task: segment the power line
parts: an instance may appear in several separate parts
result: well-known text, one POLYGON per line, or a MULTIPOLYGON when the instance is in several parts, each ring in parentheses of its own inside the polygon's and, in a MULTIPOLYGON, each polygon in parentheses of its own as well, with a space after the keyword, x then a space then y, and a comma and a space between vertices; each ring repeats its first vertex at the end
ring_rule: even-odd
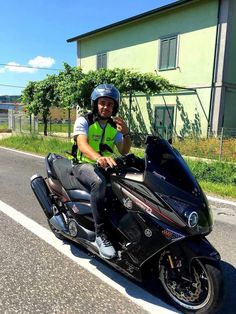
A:
POLYGON ((20 86, 10 85, 4 84, 0 84, 0 86, 8 87, 21 88, 25 88, 25 86, 20 86))
POLYGON ((0 63, 0 66, 4 66, 15 67, 20 67, 24 68, 39 69, 44 70, 59 71, 63 69, 46 68, 42 67, 38 67, 23 65, 16 65, 10 64, 0 63))

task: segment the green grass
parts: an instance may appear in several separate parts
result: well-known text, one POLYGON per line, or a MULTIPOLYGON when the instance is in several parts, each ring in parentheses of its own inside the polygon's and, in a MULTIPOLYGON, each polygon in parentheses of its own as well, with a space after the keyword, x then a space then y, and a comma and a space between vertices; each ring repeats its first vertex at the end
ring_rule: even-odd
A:
POLYGON ((206 194, 207 193, 214 195, 219 196, 226 198, 232 198, 234 201, 236 198, 236 186, 231 184, 224 184, 214 183, 206 181, 199 180, 198 182, 206 194))
POLYGON ((71 143, 69 139, 62 139, 55 137, 47 137, 36 135, 26 136, 28 135, 17 136, 13 135, 13 136, 3 139, 0 140, 0 145, 2 146, 9 147, 21 150, 23 151, 35 153, 44 156, 51 152, 52 152, 66 156, 66 151, 71 150, 71 143))
POLYGON ((2 123, 4 124, 0 124, 0 132, 10 132, 10 130, 8 128, 8 124, 6 123, 2 123))
MULTIPOLYGON (((236 163, 210 162, 195 161, 186 159, 186 160, 191 170, 199 182, 205 192, 231 198, 236 199, 236 163)), ((66 151, 70 151, 72 143, 70 139, 63 139, 56 137, 47 137, 36 135, 25 136, 27 135, 17 136, 13 135, 13 136, 0 140, 0 145, 38 154, 45 157, 50 151, 67 157, 66 151)), ((144 155, 144 150, 139 148, 132 148, 131 152, 141 157, 144 155)))
MULTIPOLYGON (((53 123, 52 125, 48 124, 48 132, 57 133, 68 133, 68 124, 57 124, 53 123)), ((39 132, 43 132, 44 130, 44 126, 43 124, 39 124, 38 126, 38 130, 39 132)), ((74 124, 71 124, 70 129, 72 133, 73 125, 74 124)))

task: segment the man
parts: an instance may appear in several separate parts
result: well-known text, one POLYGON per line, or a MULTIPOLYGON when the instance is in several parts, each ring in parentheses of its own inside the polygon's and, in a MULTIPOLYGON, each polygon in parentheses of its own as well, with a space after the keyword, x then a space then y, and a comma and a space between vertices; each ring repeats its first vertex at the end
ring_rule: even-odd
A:
POLYGON ((74 166, 74 175, 83 183, 85 187, 89 189, 91 194, 91 207, 94 219, 96 236, 96 242, 100 255, 107 259, 113 258, 116 254, 115 250, 107 236, 104 224, 105 219, 104 212, 104 203, 106 184, 106 180, 103 174, 95 164, 104 169, 108 167, 116 166, 116 162, 112 157, 112 153, 107 150, 103 152, 102 148, 103 144, 107 144, 112 150, 116 146, 120 154, 128 154, 131 146, 131 141, 128 128, 125 122, 120 117, 115 117, 118 111, 120 103, 120 93, 113 85, 107 84, 101 84, 95 88, 91 95, 92 112, 84 117, 79 117, 76 121, 74 127, 74 137, 78 147, 77 159, 81 162, 74 166))

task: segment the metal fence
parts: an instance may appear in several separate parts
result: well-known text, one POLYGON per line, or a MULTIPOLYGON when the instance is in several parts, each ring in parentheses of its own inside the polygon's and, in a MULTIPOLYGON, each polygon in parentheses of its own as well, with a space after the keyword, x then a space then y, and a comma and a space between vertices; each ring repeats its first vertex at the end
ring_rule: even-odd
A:
MULTIPOLYGON (((181 137, 174 134, 173 135, 172 141, 175 147, 184 155, 226 161, 231 161, 236 162, 236 128, 220 128, 217 132, 213 132, 210 130, 205 138, 194 137, 194 135, 186 137, 181 137)), ((16 133, 31 133, 44 134, 44 126, 43 121, 35 117, 30 117, 23 114, 19 114, 13 115, 8 119, 8 127, 16 133)), ((73 127, 74 121, 66 120, 53 120, 49 119, 47 131, 50 136, 58 136, 66 138, 71 138, 73 133, 73 127)), ((144 147, 146 138, 148 134, 131 132, 133 145, 135 147, 144 147)))
MULTIPOLYGON (((27 116, 24 114, 16 114, 18 115, 13 115, 9 118, 8 127, 10 130, 11 128, 14 133, 33 133, 44 134, 44 124, 43 120, 36 118, 38 117, 31 116, 27 116)), ((73 126, 74 121, 66 120, 65 119, 61 120, 56 120, 48 119, 47 122, 47 135, 53 136, 54 135, 66 137, 71 137, 73 126)))

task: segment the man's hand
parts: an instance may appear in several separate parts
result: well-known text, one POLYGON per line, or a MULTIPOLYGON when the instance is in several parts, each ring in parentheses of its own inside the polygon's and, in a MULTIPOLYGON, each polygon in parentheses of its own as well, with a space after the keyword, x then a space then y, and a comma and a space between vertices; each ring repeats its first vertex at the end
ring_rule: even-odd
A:
POLYGON ((113 121, 116 123, 116 127, 118 131, 124 135, 125 134, 129 133, 129 131, 128 127, 124 121, 124 120, 119 117, 115 117, 114 119, 113 117, 113 121))
POLYGON ((98 158, 97 161, 97 165, 98 165, 103 168, 111 167, 111 168, 117 165, 115 161, 112 157, 104 157, 102 156, 98 158))

